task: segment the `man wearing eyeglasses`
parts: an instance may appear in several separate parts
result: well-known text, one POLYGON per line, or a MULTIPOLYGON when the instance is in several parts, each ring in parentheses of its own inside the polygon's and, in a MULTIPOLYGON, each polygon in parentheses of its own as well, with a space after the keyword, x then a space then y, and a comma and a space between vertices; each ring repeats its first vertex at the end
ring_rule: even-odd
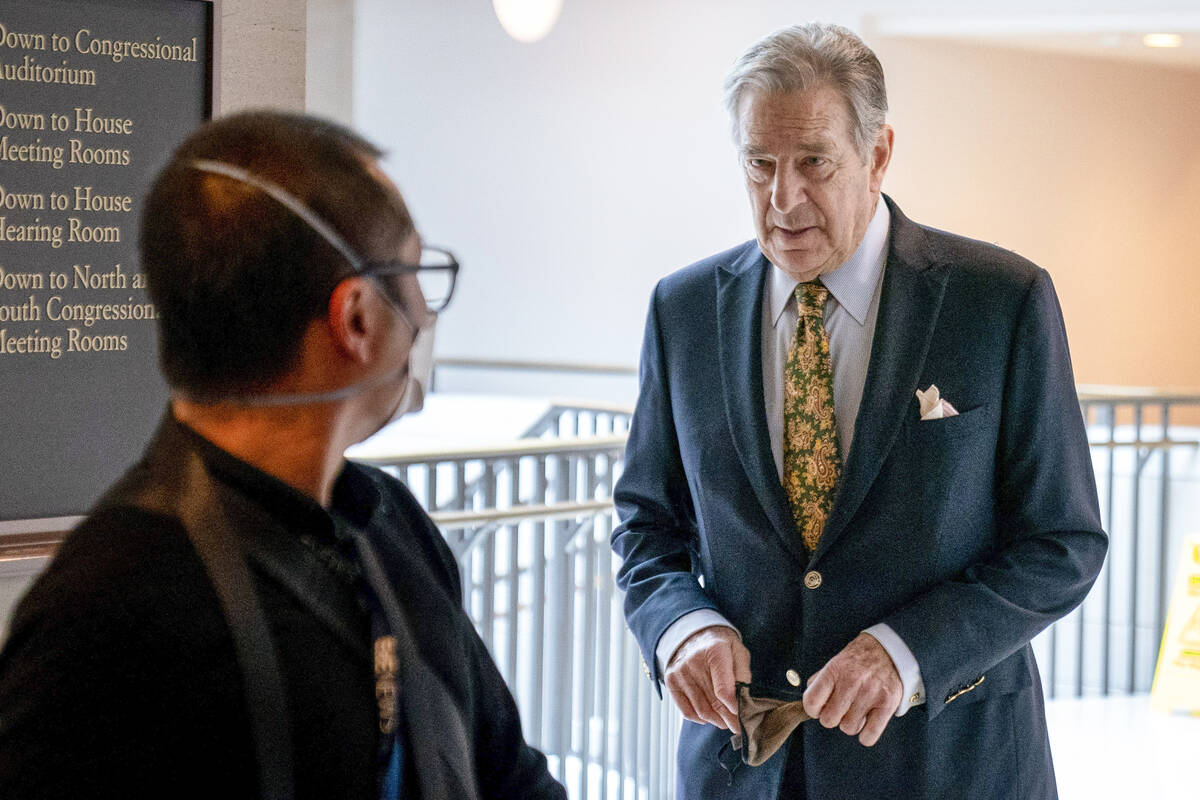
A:
POLYGON ((454 559, 432 522, 403 484, 379 471, 344 461, 343 452, 399 416, 420 408, 429 384, 436 313, 449 302, 459 265, 448 252, 423 246, 400 194, 378 166, 379 150, 344 128, 309 118, 261 111, 213 121, 189 137, 159 176, 146 199, 140 253, 159 322, 162 368, 172 392, 169 410, 142 460, 98 503, 18 607, 0 664, 0 797, 412 798, 565 798, 541 754, 525 743, 513 699, 461 606, 461 585, 454 559))

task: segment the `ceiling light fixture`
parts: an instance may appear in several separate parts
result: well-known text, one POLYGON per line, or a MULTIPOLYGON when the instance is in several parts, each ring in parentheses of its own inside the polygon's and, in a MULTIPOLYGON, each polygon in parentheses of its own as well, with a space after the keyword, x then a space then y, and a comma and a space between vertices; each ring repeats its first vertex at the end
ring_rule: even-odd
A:
POLYGON ((493 0, 493 6, 497 17, 504 30, 515 40, 526 43, 536 42, 547 36, 556 23, 561 13, 563 0, 493 0))
POLYGON ((1148 47, 1161 48, 1176 48, 1182 46, 1182 36, 1178 34, 1168 33, 1151 33, 1143 36, 1143 44, 1148 47))

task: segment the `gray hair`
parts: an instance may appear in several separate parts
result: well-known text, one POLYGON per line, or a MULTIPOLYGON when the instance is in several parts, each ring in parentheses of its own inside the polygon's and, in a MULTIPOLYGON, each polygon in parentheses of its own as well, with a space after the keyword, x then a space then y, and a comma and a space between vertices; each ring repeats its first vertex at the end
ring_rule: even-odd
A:
POLYGON ((846 101, 851 120, 851 132, 861 154, 867 155, 885 121, 887 110, 887 97, 882 67, 874 53, 855 33, 842 26, 815 22, 781 29, 756 42, 736 62, 725 83, 725 104, 731 116, 734 139, 738 140, 738 113, 742 99, 748 90, 778 93, 808 90, 825 84, 837 90, 846 101))

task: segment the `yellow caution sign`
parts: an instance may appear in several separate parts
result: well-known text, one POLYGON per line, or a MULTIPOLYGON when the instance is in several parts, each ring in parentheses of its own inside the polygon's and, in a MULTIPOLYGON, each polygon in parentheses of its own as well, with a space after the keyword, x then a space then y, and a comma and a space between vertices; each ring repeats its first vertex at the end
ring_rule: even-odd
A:
POLYGON ((1164 711, 1186 711, 1200 715, 1200 535, 1195 535, 1186 540, 1168 612, 1151 693, 1151 704, 1154 709, 1164 711))

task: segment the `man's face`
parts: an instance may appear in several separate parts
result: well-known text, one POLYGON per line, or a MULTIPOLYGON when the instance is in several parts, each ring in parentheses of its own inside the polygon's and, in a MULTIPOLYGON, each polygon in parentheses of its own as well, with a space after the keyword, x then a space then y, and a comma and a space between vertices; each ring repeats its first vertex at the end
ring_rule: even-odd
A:
POLYGON ((838 91, 825 85, 810 90, 770 94, 752 90, 742 98, 738 118, 740 154, 760 248, 771 262, 799 281, 810 281, 841 266, 856 250, 872 217, 891 152, 891 128, 884 126, 865 161, 852 136, 848 107, 838 91))

